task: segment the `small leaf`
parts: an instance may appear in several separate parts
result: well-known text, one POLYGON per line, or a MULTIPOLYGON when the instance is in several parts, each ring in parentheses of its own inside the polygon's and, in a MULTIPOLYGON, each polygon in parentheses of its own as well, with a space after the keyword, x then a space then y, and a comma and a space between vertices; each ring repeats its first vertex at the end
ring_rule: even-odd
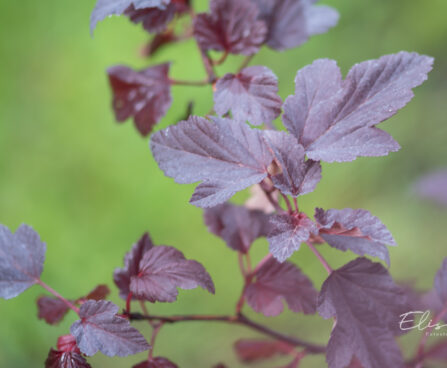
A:
POLYGON ((200 207, 212 207, 226 201, 237 192, 262 181, 268 175, 268 168, 273 158, 263 138, 263 132, 257 129, 252 129, 246 124, 233 121, 228 119, 214 118, 212 122, 206 119, 192 116, 188 119, 155 134, 151 137, 151 148, 154 156, 160 167, 166 175, 174 178, 177 183, 193 183, 199 181, 204 181, 197 188, 190 202, 200 207))
POLYGON ((83 356, 75 352, 67 352, 59 351, 51 349, 45 362, 45 368, 92 368, 87 362, 83 356))
POLYGON ((130 286, 131 278, 138 275, 140 271, 139 266, 141 260, 144 254, 154 246, 150 237, 147 231, 132 248, 130 252, 126 253, 124 260, 124 268, 120 269, 116 269, 114 273, 114 281, 120 291, 120 297, 126 300, 130 291, 130 286))
POLYGON ((336 317, 336 324, 332 331, 328 346, 326 359, 330 368, 344 368, 350 364, 354 356, 358 358, 361 364, 366 368, 403 367, 403 361, 401 353, 394 337, 395 332, 399 330, 400 315, 409 311, 404 293, 393 281, 388 272, 381 264, 372 262, 365 258, 358 258, 341 268, 332 272, 322 287, 318 302, 318 312, 325 319, 336 317))
POLYGON ((385 244, 395 246, 396 244, 390 232, 380 220, 369 212, 361 209, 352 209, 348 208, 341 210, 332 209, 325 211, 317 207, 315 215, 316 222, 321 226, 319 235, 331 246, 343 251, 349 250, 361 256, 366 254, 374 257, 378 257, 389 265, 390 263, 388 250, 385 244))
POLYGON ((170 89, 170 82, 168 76, 170 66, 169 62, 147 68, 140 71, 136 71, 126 66, 115 66, 108 69, 108 74, 110 83, 113 93, 113 105, 116 119, 119 123, 124 121, 133 116, 135 125, 140 133, 144 136, 148 135, 151 131, 154 125, 164 116, 171 105, 172 99, 170 89))
POLYGON ((236 354, 241 361, 245 363, 249 363, 266 360, 271 358, 277 355, 288 355, 294 351, 294 347, 280 341, 271 340, 253 339, 241 339, 235 342, 234 347, 236 354))
POLYGON ((309 160, 305 160, 305 154, 303 146, 298 143, 295 137, 284 132, 266 131, 265 133, 267 141, 274 154, 280 169, 279 173, 272 176, 272 180, 275 187, 279 189, 283 194, 290 195, 297 197, 314 191, 321 178, 321 166, 319 162, 309 160))
POLYGON ((161 357, 156 357, 149 361, 147 360, 133 366, 133 368, 178 368, 178 366, 174 363, 165 358, 161 357))
POLYGON ((222 116, 231 110, 233 119, 240 122, 247 121, 254 125, 260 125, 263 123, 270 123, 280 115, 281 111, 282 100, 278 95, 278 83, 277 78, 271 70, 263 66, 251 66, 240 71, 237 75, 233 74, 227 74, 216 82, 216 90, 214 94, 214 106, 216 113, 222 116))
POLYGON ((258 238, 262 236, 266 236, 268 232, 268 216, 260 211, 254 210, 250 210, 243 206, 237 206, 229 203, 225 203, 211 208, 204 211, 204 220, 210 232, 222 238, 231 249, 244 253, 248 252, 253 242, 258 238))
POLYGON ((257 52, 264 41, 267 31, 265 23, 257 19, 258 17, 258 8, 248 0, 211 0, 210 5, 210 13, 202 13, 195 16, 194 23, 194 35, 202 50, 206 51, 210 50, 223 51, 229 52, 235 54, 251 55, 257 52))
POLYGON ((90 22, 90 30, 92 34, 98 22, 112 15, 122 15, 126 9, 127 9, 131 6, 133 6, 135 10, 153 7, 157 7, 164 10, 171 0, 98 0, 93 11, 91 15, 90 22))
POLYGON ((108 356, 119 356, 121 357, 139 353, 146 350, 150 347, 143 336, 136 329, 132 327, 127 319, 117 315, 119 307, 108 301, 96 301, 90 300, 81 305, 79 316, 81 319, 73 323, 70 329, 71 334, 76 338, 76 342, 82 353, 88 356, 92 356, 99 351, 108 356))
POLYGON ((447 170, 443 169, 445 170, 440 170, 422 177, 416 184, 416 190, 418 194, 422 197, 432 200, 442 205, 447 206, 447 170))
POLYGON ((293 264, 289 262, 280 263, 272 258, 265 263, 255 274, 256 280, 246 288, 245 295, 247 302, 256 312, 264 314, 266 316, 275 316, 280 314, 283 310, 283 299, 293 312, 302 312, 306 314, 311 314, 315 313, 317 293, 309 279, 293 264))
POLYGON ((37 301, 38 311, 38 319, 44 319, 49 325, 54 325, 60 322, 64 317, 69 310, 70 309, 64 302, 57 298, 45 296, 41 296, 37 301))
POLYGON ((423 83, 427 78, 427 74, 432 68, 433 59, 416 53, 401 52, 396 54, 384 56, 376 60, 371 60, 358 64, 351 68, 345 80, 341 81, 341 73, 333 60, 321 59, 297 72, 295 94, 285 101, 283 121, 288 129, 304 147, 308 158, 317 161, 338 162, 351 161, 360 156, 383 156, 393 151, 397 151, 400 147, 389 134, 374 126, 389 118, 406 105, 413 97, 412 89, 423 83))
POLYGON ((105 299, 110 293, 110 290, 107 285, 99 285, 89 293, 85 298, 85 299, 90 300, 95 300, 97 301, 105 299))
POLYGON ((192 260, 186 260, 182 253, 174 248, 166 246, 158 246, 151 249, 144 254, 139 266, 139 274, 131 277, 130 289, 137 298, 146 300, 152 302, 171 302, 175 301, 178 294, 177 288, 188 289, 192 289, 200 286, 211 293, 215 292, 214 285, 210 276, 201 264, 192 260))
POLYGON ((270 218, 270 224, 271 230, 267 238, 270 246, 269 247, 271 253, 278 261, 282 262, 289 258, 293 253, 299 249, 302 243, 308 240, 312 233, 318 232, 316 224, 312 221, 303 213, 290 215, 288 214, 275 215, 270 218))
POLYGON ((46 249, 46 245, 41 240, 38 234, 30 227, 26 225, 21 225, 14 234, 4 225, 0 225, 0 298, 9 299, 13 298, 17 296, 39 281, 43 268, 46 249))

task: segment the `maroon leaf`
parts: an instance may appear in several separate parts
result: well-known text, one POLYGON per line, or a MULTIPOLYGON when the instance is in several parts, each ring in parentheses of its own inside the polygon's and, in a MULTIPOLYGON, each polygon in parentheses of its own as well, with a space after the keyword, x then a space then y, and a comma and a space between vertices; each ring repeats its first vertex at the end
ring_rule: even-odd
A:
POLYGON ((393 55, 387 55, 375 60, 371 60, 355 65, 349 72, 346 79, 342 81, 341 73, 333 60, 321 59, 300 70, 297 75, 295 94, 287 99, 284 106, 284 124, 305 148, 307 156, 311 159, 332 162, 351 161, 360 156, 382 156, 399 149, 399 146, 389 134, 374 126, 392 116, 412 99, 413 95, 412 89, 426 80, 427 74, 432 68, 433 59, 413 53, 401 52, 393 55))
POLYGON ((57 341, 57 350, 63 352, 73 352, 80 353, 80 351, 76 343, 76 340, 74 336, 70 334, 66 335, 64 335, 59 337, 57 341))
POLYGON ((157 7, 164 10, 171 0, 98 0, 93 11, 91 15, 90 22, 90 30, 92 34, 97 23, 102 20, 109 16, 114 15, 122 15, 126 9, 132 6, 136 9, 142 9, 146 8, 157 7))
POLYGON ((210 13, 202 13, 197 15, 194 20, 194 35, 202 50, 206 51, 209 50, 224 51, 236 54, 250 55, 256 53, 264 41, 267 31, 265 23, 257 19, 259 14, 256 6, 248 0, 211 0, 210 5, 210 13))
POLYGON ((283 299, 293 312, 302 312, 306 314, 311 314, 315 313, 317 293, 309 279, 293 264, 289 262, 280 263, 272 258, 265 263, 255 274, 255 281, 246 288, 245 295, 247 302, 256 312, 261 313, 267 316, 274 316, 280 314, 283 310, 283 299))
POLYGON ((116 118, 118 122, 123 122, 133 116, 135 125, 139 131, 143 136, 148 135, 151 131, 154 125, 164 116, 172 103, 172 99, 170 91, 170 83, 168 75, 170 65, 165 63, 139 71, 134 70, 125 66, 117 66, 109 68, 108 72, 110 84, 113 91, 113 106, 116 118))
POLYGON ((388 250, 385 244, 392 245, 396 245, 395 241, 389 231, 379 219, 366 210, 348 208, 341 210, 332 209, 325 211, 321 208, 317 208, 315 214, 316 221, 321 226, 319 235, 331 246, 340 250, 345 251, 350 250, 355 253, 362 256, 366 254, 375 257, 377 257, 389 264, 390 263, 388 250))
POLYGON ((154 358, 150 361, 147 360, 140 363, 132 367, 135 368, 178 368, 178 366, 174 363, 165 358, 161 357, 157 357, 155 358, 154 358))
POLYGON ((269 248, 271 253, 278 261, 282 262, 289 258, 295 251, 299 250, 301 243, 307 241, 312 233, 318 232, 316 224, 312 221, 303 213, 290 215, 288 214, 275 215, 271 217, 270 222, 271 230, 267 238, 270 246, 269 248))
POLYGON ((70 329, 71 334, 75 337, 78 346, 82 353, 88 356, 94 355, 99 351, 108 356, 118 356, 122 357, 138 353, 146 350, 150 347, 143 336, 136 329, 132 327, 127 319, 117 315, 119 307, 108 301, 96 301, 90 300, 81 305, 79 316, 81 319, 73 323, 70 329))
POLYGON ((183 121, 153 135, 151 141, 151 148, 154 156, 160 167, 166 175, 172 177, 179 183, 193 183, 199 181, 204 181, 197 188, 190 202, 200 207, 211 207, 226 201, 237 192, 261 181, 267 176, 268 167, 272 161, 272 156, 263 139, 263 131, 252 129, 246 124, 233 121, 228 119, 214 118, 212 122, 206 119, 197 117, 190 117, 187 121, 183 121))
POLYGON ((43 270, 46 249, 46 245, 41 240, 38 234, 30 227, 26 225, 21 225, 14 234, 4 225, 0 225, 0 298, 9 299, 16 297, 33 285, 38 281, 43 270))
POLYGON ((268 131, 265 133, 267 141, 275 156, 277 163, 280 168, 280 172, 272 177, 273 184, 277 188, 284 194, 291 195, 297 197, 312 192, 321 179, 321 166, 319 162, 309 160, 305 161, 305 154, 303 146, 299 144, 294 136, 282 132, 268 131))
POLYGON ((70 309, 64 302, 57 298, 45 296, 41 296, 37 301, 38 311, 38 318, 43 319, 49 324, 54 325, 60 322, 64 317, 69 310, 70 309))
POLYGON ((263 123, 270 123, 280 115, 281 111, 282 100, 278 95, 278 83, 277 78, 271 70, 263 66, 251 66, 240 71, 237 75, 233 74, 227 74, 218 80, 214 97, 214 107, 217 114, 224 115, 231 110, 233 119, 242 122, 248 121, 254 125, 260 125, 263 123))
POLYGON ((92 368, 87 362, 83 356, 75 352, 67 352, 59 351, 51 349, 45 362, 45 367, 48 368, 92 368))
POLYGON ((98 301, 101 300, 105 299, 110 293, 110 290, 107 285, 99 285, 89 293, 84 299, 90 300, 89 299, 98 301))
POLYGON ((139 266, 139 275, 131 277, 130 289, 137 298, 143 299, 152 302, 171 302, 175 301, 178 294, 177 288, 188 289, 192 289, 199 286, 214 294, 215 290, 214 285, 210 276, 201 264, 192 260, 186 260, 183 254, 174 248, 166 246, 158 246, 151 249, 144 254, 139 266))
POLYGON ((326 358, 330 368, 344 368, 349 364, 355 355, 365 368, 403 367, 402 356, 394 338, 394 332, 399 330, 400 315, 409 311, 403 291, 395 285, 387 270, 380 263, 374 263, 365 258, 358 258, 332 273, 324 283, 318 301, 318 312, 324 319, 336 317, 336 324, 332 331, 327 350, 326 358))
POLYGON ((237 206, 229 203, 225 203, 211 208, 204 211, 204 219, 209 231, 223 239, 231 249, 244 253, 248 252, 253 242, 258 238, 267 235, 268 231, 268 216, 260 211, 254 210, 250 210, 243 206, 237 206))
POLYGON ((447 306, 447 258, 445 258, 443 262, 441 267, 437 273, 435 277, 434 284, 434 290, 435 290, 440 301, 443 305, 443 306, 447 306))
POLYGON ((114 273, 114 281, 120 291, 120 297, 126 300, 130 291, 130 282, 132 277, 138 275, 140 271, 139 266, 141 260, 144 254, 154 246, 150 237, 147 231, 132 248, 130 252, 126 253, 124 260, 124 268, 120 269, 116 269, 114 273))
POLYGON ((433 200, 442 205, 447 205, 447 170, 442 170, 429 174, 423 177, 417 182, 416 187, 417 193, 422 197, 427 198, 433 200))
POLYGON ((240 339, 234 344, 234 348, 237 355, 240 360, 245 363, 250 363, 258 361, 266 360, 273 357, 277 355, 288 355, 294 351, 294 347, 280 341, 269 340, 253 339, 240 339))

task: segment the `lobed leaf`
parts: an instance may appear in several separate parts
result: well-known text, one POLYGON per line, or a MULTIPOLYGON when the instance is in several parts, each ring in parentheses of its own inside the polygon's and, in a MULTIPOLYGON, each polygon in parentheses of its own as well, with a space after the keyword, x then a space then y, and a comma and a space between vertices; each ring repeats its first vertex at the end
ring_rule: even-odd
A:
POLYGON ((257 52, 264 41, 267 31, 265 23, 257 19, 259 14, 256 6, 248 0, 210 0, 210 13, 202 13, 195 16, 194 23, 194 35, 201 49, 205 51, 211 50, 222 51, 237 54, 251 55, 257 52))
POLYGON ((433 59, 416 53, 401 52, 396 54, 384 56, 376 60, 371 60, 355 65, 349 72, 346 79, 342 81, 341 73, 333 60, 321 59, 297 72, 295 95, 288 97, 285 103, 283 121, 287 128, 304 147, 309 158, 318 161, 336 162, 351 161, 360 156, 381 156, 393 151, 397 151, 400 147, 389 134, 374 126, 389 118, 406 105, 413 97, 412 89, 427 80, 427 74, 432 68, 433 59))
POLYGON ((226 201, 237 192, 262 181, 268 174, 268 168, 273 158, 263 138, 263 132, 259 130, 250 128, 247 124, 233 121, 229 119, 214 118, 212 122, 207 119, 193 116, 188 119, 157 133, 152 136, 150 145, 154 156, 160 167, 166 175, 173 178, 179 183, 191 183, 202 181, 195 191, 190 203, 200 207, 211 207, 226 201))
POLYGON ((227 74, 218 80, 214 94, 214 108, 217 114, 222 116, 231 110, 233 119, 240 122, 248 121, 254 125, 260 125, 263 123, 270 123, 280 115, 281 111, 282 101, 278 94, 278 82, 277 78, 271 70, 263 66, 252 66, 241 70, 238 74, 227 74))
POLYGON ((330 368, 344 368, 350 364, 352 359, 356 357, 364 368, 403 367, 403 361, 402 356, 393 334, 399 330, 400 314, 408 312, 408 306, 403 292, 393 281, 388 272, 381 264, 372 262, 365 258, 357 258, 341 268, 332 272, 322 287, 318 302, 318 312, 324 319, 336 317, 336 324, 332 331, 328 346, 326 359, 330 368))
POLYGON ((129 320, 117 315, 120 308, 111 302, 102 300, 98 301, 90 300, 81 305, 79 315, 81 319, 73 323, 70 329, 71 334, 76 338, 76 342, 82 353, 88 356, 92 356, 99 351, 108 356, 118 356, 122 357, 135 354, 149 349, 150 347, 140 332, 130 325, 129 320))
POLYGON ((70 309, 64 302, 57 298, 46 296, 42 296, 37 300, 38 312, 38 319, 44 319, 49 325, 54 325, 60 322, 65 316, 70 309))
POLYGON ((315 214, 315 219, 320 226, 319 235, 331 246, 340 250, 345 251, 349 250, 361 256, 368 255, 379 258, 384 261, 389 265, 390 262, 388 250, 385 244, 395 246, 396 243, 392 235, 382 222, 368 211, 360 209, 352 209, 348 208, 340 210, 332 209, 325 211, 321 208, 317 208, 315 214))
POLYGON ((69 352, 59 351, 51 349, 45 362, 45 368, 91 368, 90 364, 86 361, 84 357, 78 353, 74 352, 69 352))
POLYGON ((115 66, 108 69, 108 74, 110 83, 113 93, 113 107, 117 122, 123 122, 129 118, 133 117, 135 125, 139 132, 144 136, 148 135, 156 123, 164 116, 171 105, 172 99, 170 89, 170 82, 168 75, 170 66, 169 62, 147 68, 140 71, 136 71, 126 66, 115 66))
POLYGON ((311 314, 315 313, 316 302, 317 298, 317 292, 314 288, 310 280, 302 273, 298 267, 289 262, 280 263, 272 258, 260 267, 255 276, 255 281, 248 286, 245 291, 245 295, 247 302, 256 312, 264 314, 266 316, 275 316, 280 314, 283 310, 283 300, 287 303, 288 307, 294 312, 302 312, 306 314, 311 314))
POLYGON ((21 225, 14 234, 4 225, 0 225, 0 298, 9 299, 13 298, 17 296, 39 281, 43 268, 45 258, 46 246, 41 240, 38 234, 30 227, 26 225, 21 225))

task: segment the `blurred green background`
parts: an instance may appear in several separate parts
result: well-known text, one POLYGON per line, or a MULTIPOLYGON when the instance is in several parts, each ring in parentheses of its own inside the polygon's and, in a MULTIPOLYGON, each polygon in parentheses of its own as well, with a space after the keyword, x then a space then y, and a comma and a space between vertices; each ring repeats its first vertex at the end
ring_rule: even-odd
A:
MULTIPOLYGON (((122 266, 122 256, 145 230, 149 230, 156 243, 176 246, 188 256, 203 263, 214 279, 217 291, 215 297, 201 290, 181 291, 177 304, 154 304, 149 310, 159 313, 230 313, 242 286, 235 254, 203 227, 201 210, 187 204, 194 186, 177 185, 159 170, 148 148, 148 139, 141 138, 130 121, 122 125, 116 124, 110 106, 111 98, 105 71, 108 66, 123 63, 138 68, 172 59, 173 77, 196 80, 204 75, 193 41, 162 50, 153 60, 142 59, 138 53, 148 37, 141 27, 132 24, 125 18, 113 18, 100 23, 92 39, 89 34, 89 16, 95 1, 24 0, 0 2, 0 222, 15 230, 20 223, 31 224, 49 246, 43 279, 70 299, 83 295, 98 283, 106 283, 113 289, 112 300, 123 305, 112 282, 113 268, 122 266)), ((387 157, 359 159, 351 163, 324 165, 324 178, 315 192, 302 198, 300 206, 311 214, 316 206, 326 208, 363 207, 380 217, 396 238, 399 247, 391 249, 392 264, 391 272, 397 280, 414 280, 417 287, 430 288, 435 273, 447 251, 443 230, 447 224, 447 210, 415 198, 411 186, 420 175, 447 164, 447 123, 446 119, 447 81, 447 2, 443 0, 363 0, 323 1, 337 8, 341 16, 339 25, 326 34, 314 37, 302 47, 281 54, 264 48, 252 64, 265 64, 279 76, 281 97, 285 97, 293 91, 295 71, 318 57, 335 58, 345 73, 353 63, 402 50, 415 51, 436 57, 435 68, 426 83, 416 90, 416 97, 408 106, 380 127, 390 132, 403 148, 387 157)), ((75 316, 70 314, 58 327, 51 327, 37 319, 35 301, 42 291, 36 286, 12 301, 0 300, 0 367, 42 367, 50 346, 55 346, 57 335, 66 333, 75 316)), ((230 367, 240 367, 231 349, 234 339, 257 335, 243 328, 216 324, 192 323, 165 327, 159 336, 155 355, 166 355, 182 367, 210 367, 218 362, 225 362, 230 367)), ((249 315, 281 330, 317 342, 327 342, 332 322, 285 312, 280 318, 268 319, 246 310, 249 315)), ((175 87, 173 107, 157 129, 176 122, 184 115, 187 102, 193 98, 196 114, 206 114, 211 106, 211 88, 175 87)), ((324 270, 305 248, 291 258, 313 279, 318 288, 324 280, 324 270)), ((94 367, 128 367, 144 358, 144 354, 125 359, 96 356, 89 360, 94 367)), ((336 268, 353 258, 353 254, 340 254, 322 246, 322 252, 336 268)), ((254 247, 254 260, 260 259, 267 249, 266 240, 258 240, 254 247)), ((408 355, 420 333, 414 332, 402 341, 408 355)), ((326 367, 322 357, 310 357, 303 367, 326 367)), ((241 59, 233 56, 221 71, 234 69, 241 59)), ((150 329, 143 323, 139 327, 146 335, 150 329)), ((200 1, 198 9, 205 9, 207 1, 200 1)))

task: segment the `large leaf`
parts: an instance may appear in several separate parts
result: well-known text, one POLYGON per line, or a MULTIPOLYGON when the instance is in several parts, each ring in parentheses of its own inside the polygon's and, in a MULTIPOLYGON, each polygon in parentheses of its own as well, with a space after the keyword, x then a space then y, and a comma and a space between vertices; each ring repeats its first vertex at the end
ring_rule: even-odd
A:
POLYGON ((45 258, 46 246, 41 240, 38 234, 30 227, 26 225, 21 225, 14 234, 4 225, 0 225, 0 298, 9 299, 16 297, 38 281, 43 270, 43 266, 45 258))
POLYGON ((327 361, 330 368, 344 368, 349 365, 353 357, 357 357, 364 368, 403 367, 403 361, 401 353, 394 337, 395 332, 399 329, 400 315, 409 311, 403 291, 395 285, 387 270, 380 263, 374 263, 365 258, 359 258, 332 272, 322 287, 318 302, 318 313, 325 318, 336 318, 336 324, 332 331, 327 350, 327 361))
POLYGON ((70 329, 71 334, 76 338, 76 342, 82 353, 88 356, 94 355, 99 351, 108 356, 119 356, 121 357, 136 354, 146 350, 150 347, 138 330, 131 326, 128 319, 118 316, 119 307, 111 302, 101 300, 97 301, 90 300, 81 305, 79 316, 81 319, 73 323, 70 329))
POLYGON ((412 89, 426 80, 427 74, 432 68, 433 59, 416 53, 401 52, 396 54, 384 56, 376 60, 371 60, 354 65, 343 82, 341 73, 334 61, 325 59, 319 60, 299 71, 296 77, 295 95, 289 97, 285 103, 284 124, 305 148, 309 159, 331 162, 351 161, 360 156, 382 156, 399 149, 399 146, 389 134, 375 127, 376 125, 392 116, 412 99, 413 95, 412 89))
POLYGON ((204 181, 197 188, 190 202, 200 207, 211 207, 224 202, 237 192, 261 181, 267 177, 268 167, 273 159, 271 154, 263 138, 263 132, 259 130, 250 128, 247 124, 237 122, 227 119, 215 118, 214 122, 198 117, 190 117, 187 121, 183 121, 153 135, 151 141, 151 148, 154 156, 160 167, 166 175, 174 178, 177 183, 193 183, 199 181, 204 181))

